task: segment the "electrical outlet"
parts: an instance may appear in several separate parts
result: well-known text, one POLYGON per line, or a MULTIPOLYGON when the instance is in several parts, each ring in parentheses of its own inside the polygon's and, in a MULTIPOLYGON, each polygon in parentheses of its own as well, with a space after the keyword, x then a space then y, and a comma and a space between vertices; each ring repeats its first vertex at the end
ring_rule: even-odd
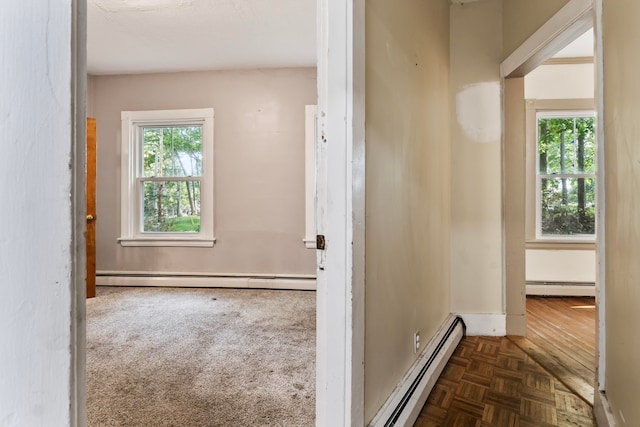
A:
POLYGON ((416 331, 413 336, 414 352, 415 353, 417 353, 419 350, 421 345, 420 338, 420 331, 416 331))

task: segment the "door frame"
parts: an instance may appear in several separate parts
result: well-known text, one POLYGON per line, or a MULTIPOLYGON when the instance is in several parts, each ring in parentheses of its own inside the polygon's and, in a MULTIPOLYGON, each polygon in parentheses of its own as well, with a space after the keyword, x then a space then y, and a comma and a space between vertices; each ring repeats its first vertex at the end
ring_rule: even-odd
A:
POLYGON ((69 423, 72 427, 87 426, 86 399, 86 246, 84 235, 86 226, 85 172, 86 138, 86 105, 87 83, 86 47, 87 35, 86 31, 87 15, 86 0, 71 0, 71 58, 72 88, 71 157, 70 161, 72 165, 71 202, 72 225, 71 248, 72 259, 71 266, 71 303, 70 324, 71 334, 70 357, 70 390, 69 423))
MULTIPOLYGON (((603 47, 601 29, 602 0, 570 0, 563 8, 552 17, 500 64, 501 77, 505 79, 524 76, 590 27, 594 28, 595 42, 596 92, 594 96, 596 101, 597 119, 597 186, 598 208, 597 217, 600 224, 597 228, 597 266, 596 285, 597 319, 596 335, 597 343, 596 365, 597 387, 602 393, 606 388, 606 330, 605 326, 606 314, 605 249, 605 193, 604 148, 605 142, 604 138, 603 105, 603 47)), ((517 290, 525 294, 526 290, 525 283, 520 283, 517 290)), ((507 306, 507 315, 519 308, 507 306)), ((512 237, 507 232, 503 238, 505 243, 512 237)), ((502 287, 507 292, 506 281, 502 287)), ((521 170, 526 170, 523 164, 521 170)))
POLYGON ((365 115, 364 54, 364 0, 351 0, 343 2, 318 0, 318 102, 316 220, 317 233, 326 237, 326 250, 319 251, 317 277, 316 421, 316 426, 364 426, 364 213, 365 184, 364 119, 365 115))
MULTIPOLYGON (((318 200, 318 210, 323 212, 317 223, 318 233, 326 235, 325 268, 318 271, 316 382, 316 426, 364 426, 364 230, 365 164, 364 145, 364 0, 349 0, 345 2, 318 0, 318 142, 326 144, 326 170, 324 183, 318 183, 320 189, 324 185, 326 198, 318 200)), ((72 149, 73 175, 72 204, 74 234, 71 241, 73 246, 71 331, 70 426, 86 426, 86 350, 85 251, 84 230, 86 218, 84 165, 85 161, 86 90, 86 33, 87 13, 85 0, 72 0, 72 37, 71 41, 74 97, 73 145, 72 149)))

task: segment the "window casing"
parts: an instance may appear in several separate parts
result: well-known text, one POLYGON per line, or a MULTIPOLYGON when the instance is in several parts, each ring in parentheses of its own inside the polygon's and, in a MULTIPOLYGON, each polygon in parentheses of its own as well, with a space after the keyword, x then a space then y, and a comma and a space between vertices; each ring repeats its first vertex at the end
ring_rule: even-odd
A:
POLYGON ((536 240, 560 240, 591 241, 595 239, 596 216, 595 131, 595 114, 591 111, 559 111, 536 112, 536 148, 535 152, 536 190, 536 240))
POLYGON ((213 219, 213 108, 199 109, 140 111, 122 111, 121 116, 122 123, 121 180, 121 236, 119 240, 122 246, 193 246, 210 247, 214 245, 213 219))

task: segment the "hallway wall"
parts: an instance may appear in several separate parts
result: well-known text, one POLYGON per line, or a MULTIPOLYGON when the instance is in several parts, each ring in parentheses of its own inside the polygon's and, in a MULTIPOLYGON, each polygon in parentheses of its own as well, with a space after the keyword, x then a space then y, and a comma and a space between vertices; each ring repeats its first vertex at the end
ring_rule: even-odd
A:
POLYGON ((450 194, 449 171, 449 4, 447 0, 428 1, 412 0, 396 3, 383 0, 370 0, 366 6, 366 251, 365 421, 370 421, 416 359, 413 349, 413 333, 421 330, 421 340, 425 345, 449 314, 449 200, 450 194))
POLYGON ((504 313, 503 305, 502 275, 503 271, 502 230, 501 86, 499 68, 502 52, 502 0, 485 0, 487 1, 451 5, 451 78, 450 82, 451 130, 451 311, 455 313, 471 313, 501 319, 504 313))
POLYGON ((637 364, 640 359, 640 334, 636 326, 640 324, 640 248, 640 169, 640 98, 640 58, 638 54, 640 3, 635 0, 607 0, 602 2, 604 75, 604 125, 605 177, 606 181, 605 232, 606 334, 606 367, 605 390, 619 426, 640 426, 640 406, 637 401, 640 388, 640 371, 637 364))

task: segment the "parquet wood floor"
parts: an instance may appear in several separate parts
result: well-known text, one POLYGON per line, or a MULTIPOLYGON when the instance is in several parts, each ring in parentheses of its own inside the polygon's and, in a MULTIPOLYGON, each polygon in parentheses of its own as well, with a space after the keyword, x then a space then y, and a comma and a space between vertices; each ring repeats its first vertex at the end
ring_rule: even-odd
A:
POLYGON ((593 404, 596 363, 595 359, 596 349, 595 299, 587 297, 527 297, 527 337, 510 336, 509 339, 579 396, 589 403, 593 404))
POLYGON ((498 427, 595 426, 590 405, 572 392, 506 337, 465 337, 460 343, 433 389, 414 427, 477 427, 494 426, 498 427))
POLYGON ((438 426, 596 426, 591 415, 594 389, 596 340, 595 333, 595 298, 571 297, 527 297, 527 336, 499 338, 481 337, 464 338, 436 384, 416 423, 415 427, 438 426))

